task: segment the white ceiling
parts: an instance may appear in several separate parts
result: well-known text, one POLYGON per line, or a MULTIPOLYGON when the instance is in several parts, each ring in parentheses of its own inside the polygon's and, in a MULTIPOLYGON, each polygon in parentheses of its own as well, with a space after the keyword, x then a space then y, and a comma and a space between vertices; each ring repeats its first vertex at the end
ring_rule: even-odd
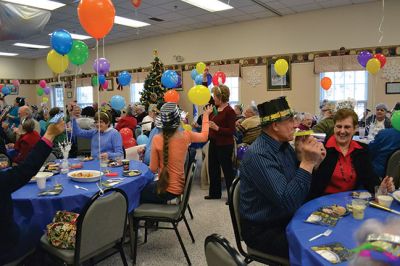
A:
MULTIPOLYGON (((140 39, 202 28, 282 15, 286 15, 315 10, 348 5, 379 1, 381 0, 222 0, 223 2, 228 3, 235 8, 225 11, 211 13, 178 0, 143 0, 139 9, 135 11, 130 0, 113 0, 117 15, 134 19, 150 23, 151 26, 136 29, 118 25, 114 25, 112 31, 105 37, 105 43, 110 44, 114 43, 140 39), (149 19, 151 17, 155 17, 165 20, 161 22, 157 22, 149 19)), ((52 15, 42 34, 29 37, 18 42, 46 45, 50 43, 48 34, 57 29, 63 28, 72 33, 86 34, 79 22, 77 15, 77 9, 78 1, 68 0, 59 0, 67 5, 52 12, 52 15)), ((31 49, 12 46, 17 41, 0 41, 0 52, 14 52, 19 54, 18 58, 36 58, 45 56, 50 49, 31 49)), ((84 40, 91 48, 95 45, 95 39, 84 40)))

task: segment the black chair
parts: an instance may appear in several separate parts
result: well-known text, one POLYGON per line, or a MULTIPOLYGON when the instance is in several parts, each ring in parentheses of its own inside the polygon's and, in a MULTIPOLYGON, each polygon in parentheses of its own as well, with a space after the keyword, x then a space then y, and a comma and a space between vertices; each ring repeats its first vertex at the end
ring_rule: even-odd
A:
POLYGON ((400 150, 396 150, 398 151, 393 152, 389 158, 387 163, 386 172, 386 176, 390 176, 393 177, 393 181, 396 188, 399 187, 400 183, 400 150))
POLYGON ((251 248, 247 246, 247 252, 243 250, 242 243, 243 239, 241 233, 241 220, 239 211, 240 195, 240 179, 238 176, 233 182, 230 189, 229 194, 229 207, 236 243, 239 251, 245 258, 245 262, 248 263, 255 261, 270 265, 290 265, 289 261, 285 258, 280 257, 261 252, 251 248))
MULTIPOLYGON (((189 170, 190 172, 190 168, 193 162, 196 163, 196 161, 195 160, 191 162, 190 156, 191 158, 190 149, 189 147, 187 155, 185 159, 184 168, 184 173, 187 178, 188 174, 189 170)), ((189 204, 189 202, 187 208, 187 209, 189 213, 191 219, 193 220, 194 218, 191 208, 189 204)))
POLYGON ((91 139, 81 137, 77 137, 76 139, 77 147, 77 155, 90 155, 91 151, 91 139))
POLYGON ((92 259, 96 256, 115 247, 119 252, 124 265, 127 266, 127 261, 122 247, 125 233, 125 227, 127 219, 128 203, 125 192, 117 188, 104 189, 104 195, 100 191, 95 194, 87 204, 79 216, 77 222, 77 228, 75 249, 69 250, 56 248, 49 244, 46 234, 41 237, 41 247, 45 252, 69 265, 79 265, 84 262, 92 259))
POLYGON ((208 266, 244 266, 248 265, 243 259, 235 248, 230 244, 228 240, 221 236, 217 234, 213 234, 206 237, 204 246, 206 259, 208 266))
POLYGON ((190 236, 193 243, 196 242, 194 238, 186 218, 185 213, 190 195, 194 173, 196 168, 195 162, 193 163, 190 169, 190 171, 186 179, 185 187, 183 192, 181 201, 177 204, 156 204, 144 203, 134 210, 133 214, 129 214, 131 243, 133 260, 133 264, 136 264, 139 221, 145 221, 145 242, 147 242, 147 224, 157 224, 160 222, 172 223, 172 227, 165 227, 157 226, 158 229, 174 229, 188 264, 192 265, 178 230, 178 223, 183 220, 188 230, 190 236))

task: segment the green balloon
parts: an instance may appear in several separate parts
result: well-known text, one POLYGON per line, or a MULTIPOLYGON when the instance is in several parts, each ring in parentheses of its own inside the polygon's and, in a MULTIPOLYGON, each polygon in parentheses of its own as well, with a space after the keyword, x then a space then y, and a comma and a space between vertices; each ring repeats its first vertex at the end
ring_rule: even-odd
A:
POLYGON ((396 111, 392 114, 392 115, 391 119, 392 127, 399 131, 400 131, 400 110, 396 111))
POLYGON ((89 57, 89 52, 88 47, 83 41, 75 40, 74 39, 71 51, 68 53, 68 57, 71 62, 72 63, 76 65, 81 65, 85 64, 89 57))
POLYGON ((93 76, 91 79, 91 82, 92 86, 98 86, 98 77, 97 76, 93 76))
POLYGON ((42 96, 44 93, 44 92, 43 88, 37 88, 37 94, 38 96, 42 96))

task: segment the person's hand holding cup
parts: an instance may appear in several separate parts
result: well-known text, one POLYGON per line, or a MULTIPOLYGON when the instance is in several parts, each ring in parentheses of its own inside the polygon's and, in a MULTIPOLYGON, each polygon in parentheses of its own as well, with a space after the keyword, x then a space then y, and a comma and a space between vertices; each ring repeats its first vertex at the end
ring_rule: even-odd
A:
POLYGON ((309 172, 312 173, 314 167, 320 163, 321 162, 322 154, 322 150, 321 143, 317 142, 317 141, 314 137, 310 136, 309 137, 301 138, 299 141, 297 148, 301 154, 301 162, 300 167, 309 172))

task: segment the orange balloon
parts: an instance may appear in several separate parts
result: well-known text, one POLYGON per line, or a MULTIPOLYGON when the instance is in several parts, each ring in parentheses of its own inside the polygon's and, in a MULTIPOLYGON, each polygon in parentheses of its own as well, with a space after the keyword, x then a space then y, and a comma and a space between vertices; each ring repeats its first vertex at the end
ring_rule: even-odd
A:
POLYGON ((325 77, 321 79, 321 87, 325 90, 329 90, 332 84, 332 80, 328 77, 325 77))
POLYGON ((80 23, 87 33, 93 37, 97 39, 103 38, 110 32, 112 28, 114 23, 115 13, 115 9, 113 4, 111 0, 81 0, 78 6, 77 10, 80 23))
POLYGON ((176 91, 172 89, 173 90, 168 90, 164 95, 164 100, 165 102, 169 102, 178 103, 178 102, 180 98, 179 93, 176 91))

